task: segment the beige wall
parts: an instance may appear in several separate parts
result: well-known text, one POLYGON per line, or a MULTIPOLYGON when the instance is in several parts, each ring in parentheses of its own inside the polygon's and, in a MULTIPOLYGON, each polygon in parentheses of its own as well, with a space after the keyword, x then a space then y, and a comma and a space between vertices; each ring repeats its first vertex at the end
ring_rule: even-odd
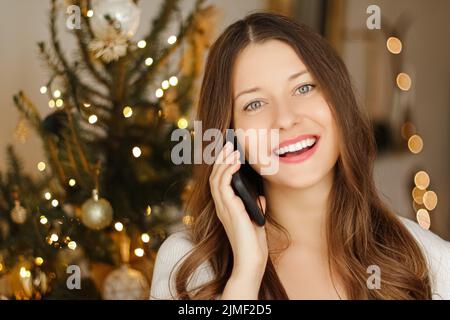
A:
MULTIPOLYGON (((394 153, 380 157, 376 164, 375 177, 380 191, 393 209, 403 216, 413 217, 412 203, 410 191, 411 174, 420 169, 426 170, 430 175, 432 188, 437 194, 439 199, 437 208, 431 212, 432 230, 450 240, 450 205, 448 200, 450 193, 450 149, 449 145, 450 131, 450 58, 450 1, 444 0, 425 1, 417 0, 375 1, 371 0, 346 0, 346 31, 353 31, 365 28, 367 15, 365 13, 368 5, 375 4, 380 7, 382 15, 382 23, 395 22, 403 12, 412 18, 410 29, 403 40, 403 55, 405 72, 411 74, 413 82, 411 90, 414 121, 424 142, 424 150, 416 156, 409 153, 394 153)), ((367 43, 350 39, 345 42, 344 58, 349 68, 362 99, 367 98, 364 75, 365 67, 362 54, 367 43)), ((388 106, 390 91, 382 85, 376 88, 379 104, 388 106)), ((390 69, 385 65, 378 65, 377 68, 390 69)), ((383 48, 385 43, 379 42, 378 47, 383 48)), ((391 86, 388 80, 383 79, 384 83, 391 86)), ((389 55, 384 48, 382 54, 389 55)))

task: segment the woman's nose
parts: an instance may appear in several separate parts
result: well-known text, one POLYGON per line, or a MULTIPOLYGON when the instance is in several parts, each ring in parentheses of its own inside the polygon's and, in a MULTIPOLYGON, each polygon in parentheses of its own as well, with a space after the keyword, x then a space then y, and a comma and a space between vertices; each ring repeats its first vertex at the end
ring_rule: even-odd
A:
POLYGON ((281 130, 284 129, 289 129, 300 121, 302 116, 295 112, 294 108, 286 100, 285 102, 280 102, 275 109, 274 120, 274 127, 275 127, 281 130))

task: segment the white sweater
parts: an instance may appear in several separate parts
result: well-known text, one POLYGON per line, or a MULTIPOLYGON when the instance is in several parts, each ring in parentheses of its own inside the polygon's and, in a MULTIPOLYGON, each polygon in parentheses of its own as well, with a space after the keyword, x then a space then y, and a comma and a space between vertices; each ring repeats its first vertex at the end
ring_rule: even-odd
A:
MULTIPOLYGON (((430 274, 431 280, 433 299, 441 299, 450 300, 450 243, 442 239, 430 231, 422 229, 415 221, 400 217, 401 220, 414 237, 425 254, 430 274)), ((192 243, 188 239, 187 231, 179 231, 169 236, 160 247, 156 259, 153 274, 150 299, 174 299, 176 291, 174 284, 174 274, 182 261, 193 247, 192 243)), ((192 276, 190 280, 188 289, 194 288, 214 278, 211 269, 208 264, 202 264, 192 276)))

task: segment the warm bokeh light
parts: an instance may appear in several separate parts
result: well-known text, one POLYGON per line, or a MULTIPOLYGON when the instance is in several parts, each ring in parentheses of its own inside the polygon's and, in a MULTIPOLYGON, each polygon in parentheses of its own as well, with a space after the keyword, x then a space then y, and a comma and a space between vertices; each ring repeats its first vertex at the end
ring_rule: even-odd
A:
POLYGON ((146 66, 151 66, 153 63, 153 59, 151 57, 147 57, 149 58, 146 58, 145 63, 146 66))
POLYGON ((150 237, 148 233, 144 233, 141 235, 141 239, 144 243, 148 243, 150 241, 150 237))
POLYGON ((411 79, 409 75, 405 73, 399 73, 396 79, 397 85, 400 89, 404 91, 408 91, 411 87, 411 79))
POLYGON ((129 106, 125 106, 123 109, 123 114, 125 118, 128 118, 132 116, 133 112, 132 108, 129 106))
POLYGON ((180 129, 184 129, 188 127, 188 121, 184 118, 180 118, 177 123, 177 124, 180 129))
POLYGON ((90 124, 94 124, 96 123, 98 119, 96 115, 90 115, 88 119, 88 121, 90 124))
POLYGON ((416 187, 413 188, 412 192, 412 196, 414 200, 417 204, 423 204, 423 197, 426 191, 421 189, 416 186, 416 187))
POLYGON ((41 215, 43 216, 40 216, 40 223, 44 225, 47 224, 48 220, 45 216, 41 215))
POLYGON ((36 257, 35 259, 35 263, 37 266, 41 266, 42 265, 44 261, 42 257, 36 257))
POLYGON ((144 40, 140 40, 137 44, 138 47, 142 49, 146 47, 146 41, 144 40))
POLYGON ((428 174, 424 171, 421 171, 417 172, 414 178, 415 186, 416 184, 417 188, 424 190, 428 187, 430 183, 430 179, 428 174))
POLYGON ((401 134, 404 139, 407 140, 413 135, 416 133, 416 129, 413 123, 409 122, 406 122, 402 125, 401 130, 401 134))
POLYGON ((420 209, 417 211, 416 218, 420 226, 424 229, 428 230, 430 227, 431 223, 429 214, 427 210, 425 209, 420 209))
POLYGON ((115 229, 120 232, 121 231, 122 231, 124 227, 122 223, 120 222, 116 222, 114 226, 115 229))
POLYGON ((38 170, 42 172, 43 171, 46 169, 46 165, 44 161, 43 163, 42 161, 38 163, 37 166, 38 170))
POLYGON ((144 250, 141 248, 137 248, 134 250, 134 254, 138 257, 143 257, 144 253, 144 250))
POLYGON ((421 152, 423 148, 423 142, 422 138, 418 135, 412 135, 408 140, 408 147, 411 152, 415 154, 417 154, 421 152))
POLYGON ((141 156, 142 152, 140 148, 136 146, 137 147, 133 147, 132 152, 132 153, 135 158, 139 158, 141 156))
POLYGON ((394 54, 399 54, 402 50, 402 42, 396 37, 389 37, 387 40, 386 44, 388 51, 394 54))
POLYGON ((425 207, 429 210, 434 210, 437 205, 438 199, 437 194, 433 191, 427 191, 423 196, 423 202, 425 207))

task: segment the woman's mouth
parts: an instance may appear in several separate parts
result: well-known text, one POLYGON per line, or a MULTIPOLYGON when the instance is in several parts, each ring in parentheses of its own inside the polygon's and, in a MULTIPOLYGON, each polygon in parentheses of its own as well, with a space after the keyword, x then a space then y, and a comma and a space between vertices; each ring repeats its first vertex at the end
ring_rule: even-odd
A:
POLYGON ((278 156, 281 162, 292 163, 296 163, 301 162, 305 160, 311 156, 315 152, 320 137, 316 135, 303 135, 297 137, 293 139, 286 140, 281 143, 278 148, 274 149, 274 153, 278 156))

